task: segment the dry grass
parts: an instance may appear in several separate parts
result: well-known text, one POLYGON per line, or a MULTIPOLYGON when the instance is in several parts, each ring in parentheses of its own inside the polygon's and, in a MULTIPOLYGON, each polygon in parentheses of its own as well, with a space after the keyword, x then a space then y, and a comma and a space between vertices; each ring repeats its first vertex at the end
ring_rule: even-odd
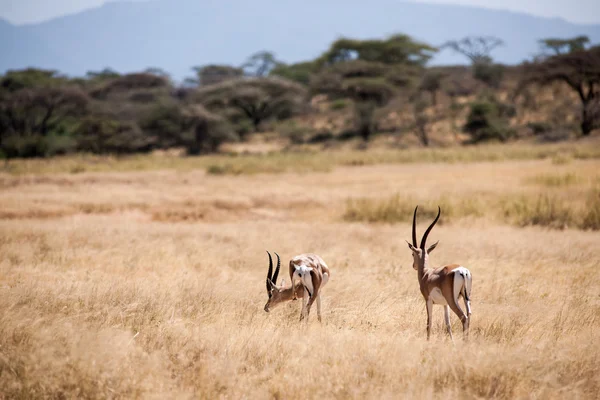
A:
POLYGON ((300 394, 307 398, 596 398, 600 390, 600 351, 597 344, 600 322, 600 281, 597 277, 599 233, 569 229, 562 231, 506 225, 490 201, 496 198, 550 194, 580 213, 587 208, 590 221, 598 221, 598 203, 590 195, 598 180, 598 160, 576 160, 558 165, 549 160, 475 163, 375 165, 336 168, 328 173, 295 173, 216 176, 197 171, 56 174, 0 177, 0 398, 284 398, 300 394), (444 332, 441 308, 434 308, 434 339, 425 341, 425 309, 404 239, 410 239, 410 213, 415 201, 423 206, 418 230, 422 232, 439 198, 449 217, 432 232, 431 240, 441 240, 432 258, 433 263, 460 262, 473 271, 473 315, 471 341, 462 343, 458 318, 452 317, 456 346, 452 346, 444 332), (298 302, 264 313, 266 261, 265 249, 275 250, 285 258, 309 250, 324 256, 333 274, 324 291, 324 323, 319 325, 313 315, 307 327, 298 325, 298 302), (342 221, 349 197, 384 202, 400 192, 396 203, 410 211, 408 217, 398 213, 394 225, 342 221), (578 182, 557 188, 531 183, 530 178, 545 175, 577 174, 578 182), (472 201, 478 213, 463 217, 464 199, 472 201))
POLYGON ((340 149, 324 151, 315 146, 301 147, 295 151, 272 151, 255 154, 242 154, 234 153, 196 157, 184 157, 174 153, 161 153, 145 155, 119 156, 79 155, 50 159, 12 160, 2 167, 4 172, 13 175, 44 174, 77 174, 101 172, 125 172, 167 170, 187 171, 201 169, 215 175, 252 175, 262 173, 288 173, 329 172, 338 166, 357 166, 389 164, 440 163, 472 163, 497 161, 550 159, 558 165, 564 165, 573 160, 600 160, 600 148, 597 136, 586 141, 567 142, 556 144, 533 144, 529 143, 497 144, 459 147, 390 149, 387 141, 383 143, 384 147, 374 144, 372 150, 340 149))

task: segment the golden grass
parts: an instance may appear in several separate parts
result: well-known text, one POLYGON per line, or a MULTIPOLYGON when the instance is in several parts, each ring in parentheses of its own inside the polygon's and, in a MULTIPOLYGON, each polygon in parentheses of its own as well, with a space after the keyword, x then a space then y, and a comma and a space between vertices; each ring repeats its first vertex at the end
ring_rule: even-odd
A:
POLYGON ((558 165, 549 160, 474 163, 374 165, 336 168, 328 173, 295 173, 216 176, 197 171, 115 172, 17 176, 0 175, 0 349, 0 398, 283 398, 299 395, 308 398, 596 398, 600 390, 600 352, 597 342, 600 320, 600 282, 597 278, 599 238, 597 232, 568 229, 562 231, 506 225, 489 201, 497 197, 523 195, 532 198, 547 192, 579 211, 595 202, 585 197, 598 182, 598 160, 576 160, 558 165), (405 239, 410 239, 410 223, 400 215, 395 225, 341 221, 350 197, 384 201, 401 192, 399 203, 420 202, 423 213, 417 230, 422 233, 439 198, 449 217, 430 234, 441 243, 431 257, 433 263, 460 262, 473 272, 471 341, 462 343, 458 318, 452 317, 456 346, 451 345, 444 331, 441 307, 434 308, 434 334, 431 342, 425 340, 425 309, 405 239), (298 302, 264 313, 267 250, 277 251, 286 260, 297 253, 318 252, 329 264, 333 276, 324 290, 323 325, 317 323, 314 309, 307 327, 298 325, 298 302), (529 183, 529 178, 546 174, 566 175, 572 172, 581 179, 572 185, 553 187, 529 183), (462 218, 462 199, 471 199, 482 214, 462 218))
POLYGON ((12 160, 3 166, 3 171, 12 175, 43 174, 78 174, 100 172, 124 172, 166 170, 188 171, 202 169, 213 175, 251 175, 260 173, 315 172, 328 172, 338 166, 356 166, 388 164, 439 163, 472 163, 497 161, 549 159, 561 166, 573 160, 592 160, 600 159, 600 149, 597 138, 593 138, 589 141, 569 142, 554 144, 528 144, 524 143, 479 145, 462 147, 393 149, 376 147, 368 151, 348 149, 316 151, 314 147, 303 150, 282 152, 274 151, 258 154, 239 154, 235 153, 197 157, 185 157, 171 153, 125 156, 116 156, 78 155, 45 159, 12 160))

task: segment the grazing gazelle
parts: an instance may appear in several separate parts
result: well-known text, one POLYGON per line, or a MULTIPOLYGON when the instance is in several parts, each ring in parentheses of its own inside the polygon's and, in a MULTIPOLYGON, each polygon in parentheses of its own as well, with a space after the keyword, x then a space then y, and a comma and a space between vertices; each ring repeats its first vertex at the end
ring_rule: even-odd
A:
POLYGON ((450 322, 449 308, 461 319, 463 327, 463 335, 467 339, 471 313, 470 299, 472 280, 470 271, 466 268, 457 264, 446 265, 435 269, 429 267, 429 253, 433 251, 439 242, 435 243, 426 249, 427 238, 440 216, 442 210, 438 207, 438 215, 425 232, 419 246, 417 246, 416 224, 417 206, 414 211, 412 229, 412 244, 407 242, 413 254, 413 268, 418 271, 418 277, 421 292, 426 302, 427 314, 427 337, 429 341, 432 322, 432 309, 434 304, 443 305, 446 328, 452 340, 453 340, 450 322), (467 314, 465 314, 459 305, 458 300, 461 296, 464 298, 467 314))
POLYGON ((300 319, 308 318, 312 304, 316 299, 317 303, 317 318, 321 323, 321 301, 320 290, 327 283, 330 274, 327 266, 323 260, 318 256, 313 254, 304 254, 294 257, 290 262, 290 276, 292 281, 290 287, 286 287, 283 279, 281 285, 277 286, 276 281, 280 268, 280 256, 276 253, 277 259, 277 265, 274 275, 271 275, 273 266, 271 254, 267 252, 269 256, 269 267, 267 279, 267 290, 269 298, 264 308, 266 312, 277 305, 286 301, 295 300, 300 296, 303 300, 303 304, 300 319), (300 282, 296 283, 294 278, 300 278, 300 282), (296 268, 292 271, 293 266, 298 266, 298 271, 296 268))

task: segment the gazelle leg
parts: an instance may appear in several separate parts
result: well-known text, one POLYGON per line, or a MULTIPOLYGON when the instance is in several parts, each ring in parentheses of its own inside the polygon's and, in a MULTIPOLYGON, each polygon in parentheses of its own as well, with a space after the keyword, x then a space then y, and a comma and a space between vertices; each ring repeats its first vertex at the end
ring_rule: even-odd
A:
POLYGON ((321 313, 321 297, 320 292, 316 299, 317 303, 317 318, 319 322, 322 322, 321 313))
POLYGON ((308 323, 308 319, 312 305, 315 301, 316 300, 319 298, 318 293, 316 293, 316 296, 314 292, 313 292, 308 301, 306 309, 306 318, 308 323))
POLYGON ((432 317, 432 309, 433 303, 431 299, 426 300, 427 316, 427 340, 431 339, 430 338, 431 331, 432 317))
POLYGON ((467 312, 467 316, 470 320, 471 312, 471 304, 470 300, 467 300, 467 296, 463 295, 463 297, 465 305, 467 312))
POLYGON ((290 273, 291 287, 292 287, 293 295, 292 300, 297 300, 296 291, 294 290, 295 286, 295 273, 290 273))
POLYGON ((304 295, 302 299, 302 302, 303 304, 300 319, 301 322, 305 317, 308 318, 307 307, 307 306, 309 299, 309 293, 305 286, 304 289, 304 295))
POLYGON ((445 305, 444 308, 444 317, 447 330, 448 333, 452 341, 453 341, 453 337, 450 322, 450 313, 449 315, 450 307, 447 305, 445 305))
POLYGON ((465 339, 468 338, 469 322, 469 318, 460 307, 458 303, 457 299, 449 299, 452 301, 449 301, 449 306, 452 310, 459 318, 461 320, 463 327, 463 336, 465 339))

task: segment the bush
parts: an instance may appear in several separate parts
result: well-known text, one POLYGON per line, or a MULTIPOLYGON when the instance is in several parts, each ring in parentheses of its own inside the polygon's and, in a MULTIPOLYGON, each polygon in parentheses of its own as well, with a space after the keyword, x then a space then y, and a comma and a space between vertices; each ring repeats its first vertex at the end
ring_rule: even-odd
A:
POLYGON ((494 64, 490 62, 476 62, 473 66, 473 77, 483 82, 489 86, 496 89, 500 87, 504 74, 504 66, 498 64, 494 64))
POLYGON ((509 127, 506 118, 514 114, 514 108, 491 101, 483 100, 471 103, 470 108, 470 112, 463 130, 471 136, 471 142, 476 143, 484 141, 497 140, 504 142, 515 136, 514 130, 509 127))
POLYGON ((21 158, 48 157, 56 155, 65 154, 75 150, 76 146, 76 142, 72 137, 60 135, 51 135, 47 136, 37 135, 30 135, 24 136, 12 135, 2 140, 2 144, 0 150, 5 158, 21 158))

